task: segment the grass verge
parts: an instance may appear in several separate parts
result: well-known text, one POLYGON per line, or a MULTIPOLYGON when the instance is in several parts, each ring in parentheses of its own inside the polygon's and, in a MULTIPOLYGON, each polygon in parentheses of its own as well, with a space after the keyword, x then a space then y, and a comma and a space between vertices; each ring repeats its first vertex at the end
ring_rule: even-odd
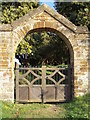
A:
MULTIPOLYGON (((76 98, 72 101, 71 101, 68 103, 51 104, 41 104, 37 103, 29 104, 16 104, 18 103, 12 104, 11 102, 7 102, 1 101, 2 117, 3 118, 16 118, 16 119, 20 118, 24 119, 22 118, 67 118, 67 120, 72 120, 77 119, 75 120, 82 119, 80 120, 87 119, 88 119, 88 102, 90 94, 87 94, 84 96, 76 98)), ((1 113, 0 116, 1 118, 1 113)))

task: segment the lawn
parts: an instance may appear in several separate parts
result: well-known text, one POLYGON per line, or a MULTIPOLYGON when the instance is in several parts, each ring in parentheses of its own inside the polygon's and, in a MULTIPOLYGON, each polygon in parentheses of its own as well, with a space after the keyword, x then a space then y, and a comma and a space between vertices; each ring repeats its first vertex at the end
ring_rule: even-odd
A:
POLYGON ((78 118, 84 119, 88 119, 88 104, 89 94, 86 95, 82 97, 79 97, 68 103, 64 103, 52 104, 43 104, 39 103, 25 104, 16 104, 18 103, 13 104, 9 102, 5 102, 1 101, 2 118, 23 118, 21 119, 26 118, 67 118, 68 120, 71 119, 71 120, 75 118, 77 118, 76 120, 80 119, 78 118))

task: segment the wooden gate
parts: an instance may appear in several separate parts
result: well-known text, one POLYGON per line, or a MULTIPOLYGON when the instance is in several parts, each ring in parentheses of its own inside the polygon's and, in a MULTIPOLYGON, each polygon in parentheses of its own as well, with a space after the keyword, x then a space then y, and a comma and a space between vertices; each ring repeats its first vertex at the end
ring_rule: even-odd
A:
POLYGON ((63 68, 58 68, 54 67, 48 68, 50 67, 43 66, 40 68, 19 68, 19 65, 16 69, 16 101, 19 102, 44 102, 42 103, 49 102, 62 102, 70 100, 70 85, 70 71, 69 67, 63 68))

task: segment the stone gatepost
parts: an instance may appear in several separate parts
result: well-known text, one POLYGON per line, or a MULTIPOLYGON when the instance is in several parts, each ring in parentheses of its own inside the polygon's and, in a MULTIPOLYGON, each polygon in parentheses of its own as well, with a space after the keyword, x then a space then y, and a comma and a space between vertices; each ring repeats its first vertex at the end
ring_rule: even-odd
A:
POLYGON ((9 25, 0 25, 0 99, 3 100, 9 100, 13 102, 14 100, 14 73, 13 58, 13 47, 14 49, 13 44, 13 40, 12 27, 9 25))

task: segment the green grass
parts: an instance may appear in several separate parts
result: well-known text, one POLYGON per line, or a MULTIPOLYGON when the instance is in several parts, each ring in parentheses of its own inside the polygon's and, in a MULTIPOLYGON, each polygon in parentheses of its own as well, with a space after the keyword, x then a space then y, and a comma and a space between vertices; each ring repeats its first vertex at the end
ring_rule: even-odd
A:
POLYGON ((16 119, 21 118, 67 118, 67 120, 71 119, 72 120, 76 119, 77 120, 80 118, 81 118, 81 120, 84 118, 88 119, 88 104, 89 94, 86 95, 82 97, 79 97, 72 101, 68 103, 51 104, 41 104, 37 103, 29 104, 16 104, 18 103, 13 104, 9 102, 3 102, 3 101, 1 102, 2 114, 2 118, 18 118, 16 119))
POLYGON ((87 118, 85 119, 89 118, 88 115, 89 117, 88 113, 89 113, 88 109, 89 110, 88 108, 89 104, 90 94, 85 94, 87 95, 81 96, 68 103, 66 103, 62 104, 62 107, 66 110, 65 115, 66 118, 72 118, 70 119, 74 120, 74 118, 77 118, 77 120, 81 118, 81 119, 85 118, 83 119, 87 118))

